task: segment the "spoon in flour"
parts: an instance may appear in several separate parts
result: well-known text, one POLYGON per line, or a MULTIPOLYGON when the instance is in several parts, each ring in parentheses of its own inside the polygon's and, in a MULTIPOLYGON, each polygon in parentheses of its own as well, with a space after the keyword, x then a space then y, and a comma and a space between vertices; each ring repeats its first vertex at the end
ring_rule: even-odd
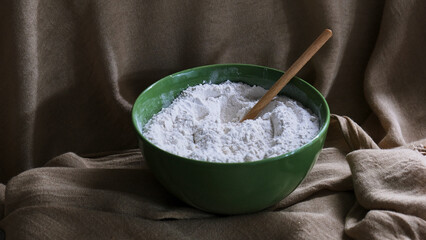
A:
POLYGON ((284 87, 300 70, 316 53, 332 36, 332 31, 329 29, 325 29, 309 47, 305 51, 290 67, 275 83, 255 105, 240 121, 241 122, 248 119, 254 119, 259 113, 284 87))

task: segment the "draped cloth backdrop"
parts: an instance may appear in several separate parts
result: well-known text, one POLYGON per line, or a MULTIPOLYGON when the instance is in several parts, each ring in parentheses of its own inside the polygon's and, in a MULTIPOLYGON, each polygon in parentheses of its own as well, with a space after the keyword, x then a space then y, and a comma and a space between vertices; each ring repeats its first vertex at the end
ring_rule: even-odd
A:
POLYGON ((285 1, 120 1, 17 0, 2 2, 0 10, 0 226, 8 239, 131 238, 162 239, 166 238, 225 239, 265 239, 285 237, 291 239, 334 239, 344 238, 367 239, 420 239, 426 235, 426 161, 424 156, 426 141, 426 2, 421 0, 391 1, 285 1), (155 81, 169 74, 195 66, 219 63, 251 63, 286 70, 324 28, 332 28, 334 35, 298 75, 313 85, 326 97, 333 115, 325 147, 311 173, 296 191, 275 206, 255 214, 228 217, 209 214, 185 205, 166 192, 154 179, 137 148, 136 135, 131 125, 130 114, 132 105, 139 93, 155 81))

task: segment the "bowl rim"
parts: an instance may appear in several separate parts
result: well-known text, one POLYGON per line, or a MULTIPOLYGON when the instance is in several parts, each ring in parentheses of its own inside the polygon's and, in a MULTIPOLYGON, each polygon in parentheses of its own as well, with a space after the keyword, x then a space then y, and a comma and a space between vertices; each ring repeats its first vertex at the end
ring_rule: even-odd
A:
POLYGON ((260 65, 240 63, 222 63, 220 64, 216 64, 204 65, 190 68, 179 71, 169 75, 165 76, 153 83, 140 93, 134 103, 131 111, 133 128, 135 129, 139 137, 147 143, 161 152, 169 154, 183 161, 203 165, 220 165, 224 166, 247 165, 253 165, 262 164, 266 162, 278 161, 291 155, 293 155, 306 149, 318 141, 320 141, 320 136, 326 134, 330 123, 330 110, 327 102, 323 95, 314 87, 310 84, 304 80, 296 76, 292 78, 296 79, 311 88, 320 98, 323 102, 326 109, 326 118, 324 123, 314 138, 307 143, 293 150, 280 155, 264 159, 247 162, 233 162, 229 163, 225 162, 212 162, 194 159, 189 158, 181 156, 175 154, 164 150, 160 148, 144 137, 144 136, 137 126, 136 112, 135 107, 141 99, 143 94, 148 91, 161 81, 166 81, 166 79, 184 73, 205 68, 220 67, 238 67, 238 66, 262 68, 265 69, 279 72, 284 74, 284 71, 277 69, 260 65))

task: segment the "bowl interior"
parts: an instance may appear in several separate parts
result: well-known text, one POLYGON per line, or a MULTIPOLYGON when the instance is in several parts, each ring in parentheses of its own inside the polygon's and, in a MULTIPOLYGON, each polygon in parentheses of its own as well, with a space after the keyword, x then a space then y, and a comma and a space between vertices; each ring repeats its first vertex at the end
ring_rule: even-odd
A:
MULTIPOLYGON (((247 84, 260 86, 268 90, 283 73, 282 71, 266 67, 247 64, 216 64, 189 69, 168 76, 158 81, 143 91, 137 99, 133 107, 132 114, 133 123, 140 137, 146 140, 142 134, 144 126, 153 115, 157 113, 163 108, 168 106, 182 91, 190 86, 206 83, 218 84, 228 80, 235 82, 242 82, 247 84)), ((318 135, 325 130, 328 125, 329 117, 329 109, 325 100, 322 96, 316 89, 306 82, 299 78, 294 77, 283 89, 279 94, 285 95, 298 101, 318 115, 320 120, 320 130, 318 135)))

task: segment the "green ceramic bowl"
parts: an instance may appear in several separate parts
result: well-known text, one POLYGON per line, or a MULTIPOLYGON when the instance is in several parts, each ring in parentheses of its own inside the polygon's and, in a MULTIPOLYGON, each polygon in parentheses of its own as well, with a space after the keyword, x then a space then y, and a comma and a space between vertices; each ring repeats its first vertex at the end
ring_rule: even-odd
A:
POLYGON ((288 96, 299 101, 319 116, 321 125, 319 133, 312 141, 294 151, 275 157, 253 162, 239 163, 213 163, 184 158, 162 150, 151 143, 142 134, 143 127, 152 116, 168 105, 187 87, 203 83, 210 83, 217 84, 227 80, 261 86, 268 89, 284 72, 267 67, 243 64, 218 64, 189 69, 168 76, 156 82, 140 94, 133 107, 132 114, 133 123, 138 135, 139 143, 144 157, 151 170, 162 185, 180 199, 189 204, 204 211, 221 214, 238 214, 255 212, 270 207, 290 194, 302 181, 313 166, 323 146, 329 124, 330 115, 328 106, 323 96, 313 87, 299 78, 293 78, 280 94, 288 96))

